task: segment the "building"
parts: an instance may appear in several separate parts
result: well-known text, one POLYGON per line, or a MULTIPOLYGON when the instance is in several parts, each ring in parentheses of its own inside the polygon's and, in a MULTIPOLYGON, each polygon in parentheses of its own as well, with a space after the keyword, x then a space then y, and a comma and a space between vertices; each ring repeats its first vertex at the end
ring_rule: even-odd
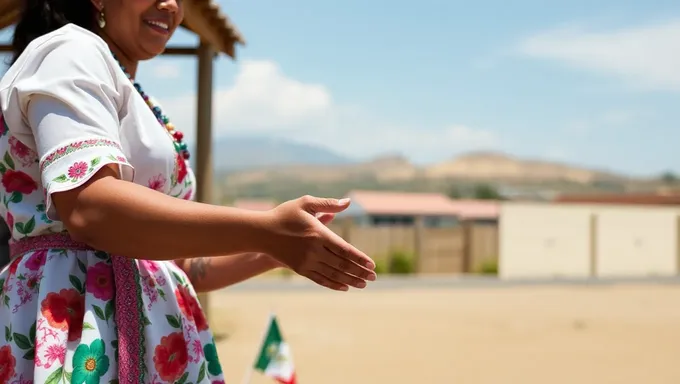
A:
POLYGON ((354 225, 361 226, 413 226, 421 219, 425 227, 450 227, 458 225, 461 221, 470 221, 484 223, 497 223, 499 208, 498 203, 494 201, 466 200, 453 200, 444 194, 434 193, 416 193, 385 191, 363 191, 358 190, 348 192, 347 196, 353 201, 348 209, 337 215, 338 219, 346 218, 351 220, 354 225))
POLYGON ((567 194, 556 197, 553 202, 560 203, 583 204, 607 204, 630 205, 666 205, 675 206, 680 205, 680 194, 643 193, 626 193, 618 194, 610 193, 608 194, 567 194))

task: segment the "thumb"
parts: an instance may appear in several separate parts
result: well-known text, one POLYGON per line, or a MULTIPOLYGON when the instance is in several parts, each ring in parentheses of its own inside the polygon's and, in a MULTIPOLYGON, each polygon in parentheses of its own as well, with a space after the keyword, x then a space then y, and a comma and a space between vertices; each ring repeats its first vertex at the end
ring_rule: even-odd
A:
POLYGON ((307 197, 302 199, 302 208, 307 211, 313 214, 322 213, 337 213, 341 212, 347 208, 350 204, 350 199, 348 198, 341 199, 309 197, 307 197))

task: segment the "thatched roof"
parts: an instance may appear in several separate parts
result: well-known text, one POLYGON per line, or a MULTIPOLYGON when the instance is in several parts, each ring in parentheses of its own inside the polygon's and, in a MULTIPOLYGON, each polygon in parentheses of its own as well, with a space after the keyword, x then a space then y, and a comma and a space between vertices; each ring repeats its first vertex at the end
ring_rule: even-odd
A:
MULTIPOLYGON (((245 40, 237 29, 231 22, 226 15, 222 13, 218 5, 211 0, 186 0, 184 4, 185 6, 185 17, 183 25, 186 28, 194 32, 203 40, 210 43, 219 51, 235 59, 235 44, 245 45, 245 40)), ((0 29, 5 28, 15 23, 19 15, 21 7, 21 0, 0 0, 0 29)))

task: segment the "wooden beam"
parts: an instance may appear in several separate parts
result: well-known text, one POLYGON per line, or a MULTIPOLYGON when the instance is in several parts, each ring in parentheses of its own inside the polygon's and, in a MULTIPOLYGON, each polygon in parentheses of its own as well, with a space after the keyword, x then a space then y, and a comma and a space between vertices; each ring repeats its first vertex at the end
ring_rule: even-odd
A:
MULTIPOLYGON (((213 59, 215 55, 215 50, 209 43, 202 41, 198 48, 198 56, 197 102, 196 109, 197 122, 196 137, 196 168, 195 173, 197 185, 197 201, 205 203, 213 203, 212 193, 213 189, 212 150, 212 106, 213 84, 213 59)), ((199 294, 199 300, 209 322, 210 319, 209 314, 209 302, 207 294, 199 294)))

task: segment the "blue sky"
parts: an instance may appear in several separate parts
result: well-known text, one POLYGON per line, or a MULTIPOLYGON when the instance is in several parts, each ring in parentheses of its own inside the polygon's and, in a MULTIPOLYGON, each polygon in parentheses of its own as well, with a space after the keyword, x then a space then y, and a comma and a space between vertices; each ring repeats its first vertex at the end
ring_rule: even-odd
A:
MULTIPOLYGON (((331 1, 221 0, 220 5, 247 38, 247 47, 239 47, 237 62, 221 58, 216 62, 215 135, 263 135, 323 145, 350 156, 364 159, 384 153, 401 153, 422 164, 441 161, 469 151, 496 150, 524 157, 549 159, 639 174, 658 173, 667 169, 680 170, 680 20, 679 1, 569 0, 555 1, 521 0, 440 1, 362 0, 331 1)), ((157 95, 172 119, 192 137, 196 63, 190 58, 157 58, 143 65, 138 76, 149 93, 157 95)), ((181 44, 196 41, 192 35, 182 31, 173 38, 173 43, 181 44)))

